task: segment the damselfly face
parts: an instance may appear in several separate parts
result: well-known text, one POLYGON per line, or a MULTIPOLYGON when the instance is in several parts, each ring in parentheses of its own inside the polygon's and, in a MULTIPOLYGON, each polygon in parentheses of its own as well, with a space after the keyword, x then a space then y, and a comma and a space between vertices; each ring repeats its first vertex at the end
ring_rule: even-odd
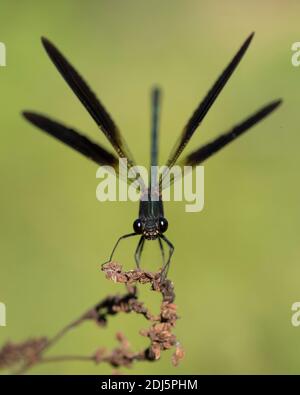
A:
POLYGON ((156 239, 167 230, 168 226, 168 221, 163 217, 150 217, 146 218, 139 218, 135 220, 133 224, 133 228, 136 234, 141 234, 148 240, 154 240, 156 239))

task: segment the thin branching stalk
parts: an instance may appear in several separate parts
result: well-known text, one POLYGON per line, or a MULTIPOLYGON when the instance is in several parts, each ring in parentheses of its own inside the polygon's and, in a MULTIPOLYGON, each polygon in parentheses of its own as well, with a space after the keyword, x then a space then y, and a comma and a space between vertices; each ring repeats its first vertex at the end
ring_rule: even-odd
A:
POLYGON ((115 262, 111 262, 101 267, 107 278, 117 283, 123 283, 126 287, 126 293, 122 295, 117 294, 112 296, 108 296, 61 329, 51 338, 42 337, 29 339, 21 343, 15 343, 7 342, 0 351, 0 369, 9 369, 15 374, 23 374, 33 367, 39 364, 78 361, 85 361, 97 364, 106 363, 115 368, 132 366, 134 362, 143 361, 154 361, 160 359, 161 352, 168 349, 175 348, 172 358, 172 362, 175 367, 184 356, 184 352, 173 332, 178 317, 176 311, 177 307, 174 303, 175 296, 173 284, 169 279, 162 280, 161 272, 153 273, 136 269, 126 272, 122 271, 122 266, 115 262), (78 328, 87 321, 92 321, 102 328, 107 326, 109 317, 121 313, 129 313, 142 314, 150 324, 150 328, 139 331, 140 335, 148 337, 150 343, 147 348, 137 352, 133 351, 130 343, 121 331, 116 334, 118 345, 110 351, 105 348, 96 349, 91 355, 45 355, 57 342, 62 340, 69 332, 78 328), (152 290, 161 293, 162 301, 159 314, 154 316, 143 302, 138 299, 137 284, 141 285, 150 284, 152 290))

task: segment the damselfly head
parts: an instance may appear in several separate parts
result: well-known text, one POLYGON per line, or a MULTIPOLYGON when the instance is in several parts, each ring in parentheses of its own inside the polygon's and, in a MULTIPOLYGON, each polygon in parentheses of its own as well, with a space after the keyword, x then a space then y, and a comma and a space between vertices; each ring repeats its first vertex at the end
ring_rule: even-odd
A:
POLYGON ((139 218, 135 220, 133 224, 133 228, 135 233, 144 235, 144 237, 148 240, 152 240, 156 239, 159 235, 164 233, 167 230, 168 226, 168 222, 164 217, 156 218, 151 218, 147 217, 149 218, 141 219, 139 218))

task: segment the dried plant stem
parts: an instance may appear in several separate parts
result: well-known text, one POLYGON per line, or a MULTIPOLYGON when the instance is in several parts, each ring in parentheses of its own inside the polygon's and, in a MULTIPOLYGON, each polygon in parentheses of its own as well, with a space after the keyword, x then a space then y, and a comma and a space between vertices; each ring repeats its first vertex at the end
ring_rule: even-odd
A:
POLYGON ((81 318, 74 321, 69 324, 62 329, 52 338, 47 342, 42 351, 45 352, 45 350, 49 348, 55 344, 69 332, 74 329, 78 326, 83 322, 83 318, 81 316, 81 318))
POLYGON ((50 363, 57 362, 76 361, 86 361, 91 362, 95 361, 95 357, 94 356, 74 355, 63 355, 59 356, 47 357, 42 357, 39 362, 40 363, 50 363))
POLYGON ((175 351, 172 358, 173 365, 177 365, 184 355, 183 350, 172 332, 178 318, 174 302, 175 296, 173 285, 170 280, 161 281, 161 272, 154 273, 137 270, 126 272, 122 271, 121 265, 111 261, 102 268, 107 278, 117 283, 125 283, 127 292, 121 295, 108 296, 64 327, 50 339, 44 337, 31 339, 19 344, 6 343, 0 351, 0 367, 9 369, 17 366, 16 374, 23 374, 37 364, 72 361, 85 361, 98 363, 107 363, 114 367, 130 367, 134 361, 152 361, 160 359, 161 351, 175 347, 175 351), (83 323, 90 320, 103 327, 107 325, 108 317, 122 312, 127 313, 131 312, 143 315, 151 325, 147 330, 140 330, 140 334, 149 338, 151 344, 147 348, 138 352, 133 352, 130 344, 126 337, 120 331, 116 335, 119 345, 110 351, 103 348, 97 350, 91 355, 67 355, 45 356, 46 352, 71 331, 77 328, 83 323), (153 315, 138 298, 136 284, 150 284, 152 289, 162 294, 162 300, 160 312, 157 316, 153 315))

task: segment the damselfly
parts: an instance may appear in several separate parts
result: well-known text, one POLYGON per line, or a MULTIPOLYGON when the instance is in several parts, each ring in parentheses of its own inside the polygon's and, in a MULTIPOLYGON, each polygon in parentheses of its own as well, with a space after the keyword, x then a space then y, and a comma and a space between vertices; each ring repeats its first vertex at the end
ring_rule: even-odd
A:
MULTIPOLYGON (((118 170, 119 158, 126 158, 129 167, 133 167, 135 162, 118 128, 105 108, 77 71, 51 42, 47 38, 42 38, 43 45, 50 58, 60 73, 109 141, 116 152, 117 156, 89 139, 74 129, 65 126, 58 122, 36 113, 27 111, 23 113, 26 119, 39 128, 91 159, 99 165, 109 165, 118 170)), ((141 184, 141 197, 138 217, 133 224, 133 232, 122 236, 116 242, 109 259, 110 262, 120 241, 129 237, 141 235, 135 253, 136 266, 140 267, 141 256, 145 240, 158 240, 163 259, 162 276, 166 276, 168 271, 174 247, 165 235, 168 226, 168 222, 164 215, 161 187, 160 181, 155 189, 149 185, 141 184), (168 256, 165 258, 163 242, 168 246, 168 256)), ((187 144, 201 123, 244 55, 253 37, 253 32, 246 40, 228 65, 213 85, 196 109, 184 128, 167 161, 167 169, 171 169, 177 162, 187 144)), ((194 166, 203 162, 271 113, 280 105, 281 100, 275 100, 265 106, 212 141, 187 155, 179 164, 194 166)), ((156 167, 158 163, 158 132, 160 100, 160 92, 157 88, 152 93, 151 162, 151 169, 156 167)), ((156 179, 151 176, 151 181, 156 179)))

